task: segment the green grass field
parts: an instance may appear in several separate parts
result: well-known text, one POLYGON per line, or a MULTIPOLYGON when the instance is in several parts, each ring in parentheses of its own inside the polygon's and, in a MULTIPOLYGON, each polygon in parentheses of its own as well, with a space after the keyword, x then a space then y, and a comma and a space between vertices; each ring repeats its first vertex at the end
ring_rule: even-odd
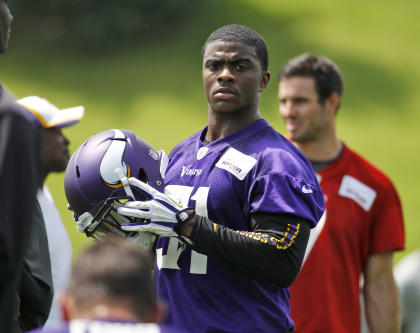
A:
MULTIPOLYGON (((233 0, 209 2, 196 17, 173 28, 171 33, 152 42, 140 43, 106 53, 88 54, 67 48, 65 39, 49 41, 36 35, 36 27, 23 33, 12 35, 8 52, 0 58, 0 81, 17 96, 40 95, 63 107, 82 105, 86 106, 86 115, 81 123, 64 131, 71 141, 71 153, 86 139, 96 133, 111 128, 123 128, 133 130, 156 148, 169 151, 174 145, 206 124, 207 107, 201 81, 201 46, 208 34, 223 24, 238 23, 248 25, 263 35, 269 48, 272 80, 268 89, 262 96, 261 113, 281 133, 284 127, 278 114, 277 87, 276 77, 281 64, 290 57, 306 52, 328 56, 338 64, 343 74, 345 86, 342 106, 337 118, 340 137, 348 144, 372 161, 390 176, 399 191, 403 205, 406 225, 406 251, 397 254, 396 260, 420 245, 420 227, 415 214, 419 204, 416 171, 420 163, 419 101, 417 94, 420 89, 420 45, 417 34, 420 27, 417 17, 420 7, 420 3, 413 1, 342 1, 322 0, 314 1, 233 0)), ((72 241, 76 253, 90 241, 76 231, 71 213, 67 211, 63 185, 64 174, 49 176, 47 183, 53 194, 72 241)), ((13 22, 19 31, 19 17, 13 22)))

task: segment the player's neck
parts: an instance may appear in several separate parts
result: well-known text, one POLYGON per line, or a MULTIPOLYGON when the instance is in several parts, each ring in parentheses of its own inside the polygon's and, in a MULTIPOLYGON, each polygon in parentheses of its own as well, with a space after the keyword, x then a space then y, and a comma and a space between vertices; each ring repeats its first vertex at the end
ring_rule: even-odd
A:
POLYGON ((229 135, 234 133, 248 126, 257 120, 262 118, 258 110, 254 112, 242 113, 217 113, 209 111, 208 120, 208 129, 206 135, 206 140, 211 142, 229 135))
POLYGON ((102 304, 99 304, 89 309, 77 309, 72 315, 72 319, 108 319, 126 321, 136 322, 140 320, 134 315, 135 314, 131 310, 123 306, 106 303, 102 304))
POLYGON ((299 149, 309 160, 314 161, 326 161, 334 159, 340 152, 342 148, 342 142, 338 139, 335 134, 331 136, 324 136, 324 137, 314 141, 297 142, 293 142, 299 149))

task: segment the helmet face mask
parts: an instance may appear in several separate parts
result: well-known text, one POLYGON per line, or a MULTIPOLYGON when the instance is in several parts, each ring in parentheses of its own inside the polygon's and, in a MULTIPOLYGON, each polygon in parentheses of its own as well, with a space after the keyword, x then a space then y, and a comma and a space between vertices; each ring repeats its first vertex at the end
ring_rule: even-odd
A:
POLYGON ((90 212, 86 212, 79 217, 77 222, 79 231, 85 233, 88 237, 92 237, 96 239, 102 239, 111 233, 126 237, 130 237, 137 233, 133 232, 128 232, 121 229, 121 225, 133 221, 129 218, 121 215, 117 213, 118 208, 124 205, 124 203, 132 199, 126 196, 127 197, 118 197, 105 199, 105 202, 101 203, 90 212))
POLYGON ((116 210, 129 200, 145 201, 149 199, 137 189, 128 185, 123 186, 122 178, 135 177, 145 181, 159 191, 163 191, 163 178, 168 161, 166 154, 162 151, 157 151, 130 131, 114 129, 102 132, 95 135, 82 144, 72 156, 66 169, 65 182, 65 192, 69 205, 69 209, 73 211, 75 219, 78 225, 78 230, 95 239, 101 239, 110 234, 116 234, 126 237, 135 236, 138 232, 128 232, 121 229, 122 224, 131 223, 133 219, 119 215, 116 210))

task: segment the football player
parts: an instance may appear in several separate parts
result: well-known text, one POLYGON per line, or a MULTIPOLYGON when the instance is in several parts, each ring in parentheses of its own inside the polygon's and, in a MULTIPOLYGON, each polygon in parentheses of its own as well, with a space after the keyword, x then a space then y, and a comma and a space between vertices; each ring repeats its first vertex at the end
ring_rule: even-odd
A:
POLYGON ((342 80, 337 66, 329 59, 307 54, 288 60, 279 73, 279 89, 280 113, 285 122, 287 133, 291 140, 310 160, 317 174, 326 199, 326 213, 311 234, 307 254, 301 272, 291 288, 291 312, 298 332, 360 332, 360 290, 359 281, 362 273, 364 278, 363 291, 366 317, 371 332, 399 332, 399 304, 398 293, 393 274, 393 252, 404 248, 404 233, 401 207, 397 192, 387 176, 337 138, 335 119, 341 102, 342 80))
POLYGON ((175 147, 170 154, 165 180, 165 194, 157 191, 146 184, 133 178, 128 179, 130 184, 152 198, 146 201, 130 201, 118 210, 122 215, 137 219, 146 219, 146 223, 140 221, 123 225, 123 229, 134 231, 149 231, 160 235, 157 245, 155 274, 159 298, 169 302, 168 322, 192 332, 292 332, 294 327, 289 315, 289 293, 287 288, 292 283, 300 269, 310 231, 316 224, 324 210, 323 196, 309 162, 298 149, 269 125, 259 112, 260 94, 266 89, 270 78, 267 48, 261 36, 250 28, 234 24, 219 28, 209 36, 202 49, 202 75, 208 103, 208 125, 175 147))

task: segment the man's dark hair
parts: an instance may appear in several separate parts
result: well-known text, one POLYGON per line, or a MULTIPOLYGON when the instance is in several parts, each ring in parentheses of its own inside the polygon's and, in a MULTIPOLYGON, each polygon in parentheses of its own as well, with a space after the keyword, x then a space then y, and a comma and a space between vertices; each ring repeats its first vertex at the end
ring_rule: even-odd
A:
POLYGON ((318 57, 311 54, 307 53, 294 58, 293 58, 283 65, 278 76, 278 81, 280 81, 284 78, 296 77, 296 76, 313 78, 315 82, 315 85, 319 100, 319 103, 323 104, 328 97, 334 92, 337 92, 341 97, 343 88, 342 80, 340 72, 336 64, 326 57, 318 57))
POLYGON ((215 42, 230 42, 244 44, 250 46, 254 48, 257 56, 262 67, 263 71, 267 71, 268 67, 268 53, 266 45, 264 40, 258 33, 251 29, 245 26, 237 24, 232 24, 221 27, 212 33, 210 35, 207 39, 203 46, 202 51, 202 58, 204 55, 205 50, 210 43, 215 42))
POLYGON ((152 280, 152 273, 151 259, 138 248, 122 237, 111 236, 94 244, 86 249, 78 256, 73 265, 72 273, 67 291, 74 301, 77 308, 88 309, 95 306, 101 301, 124 306, 131 310, 140 320, 148 317, 156 303, 155 287, 152 280))

